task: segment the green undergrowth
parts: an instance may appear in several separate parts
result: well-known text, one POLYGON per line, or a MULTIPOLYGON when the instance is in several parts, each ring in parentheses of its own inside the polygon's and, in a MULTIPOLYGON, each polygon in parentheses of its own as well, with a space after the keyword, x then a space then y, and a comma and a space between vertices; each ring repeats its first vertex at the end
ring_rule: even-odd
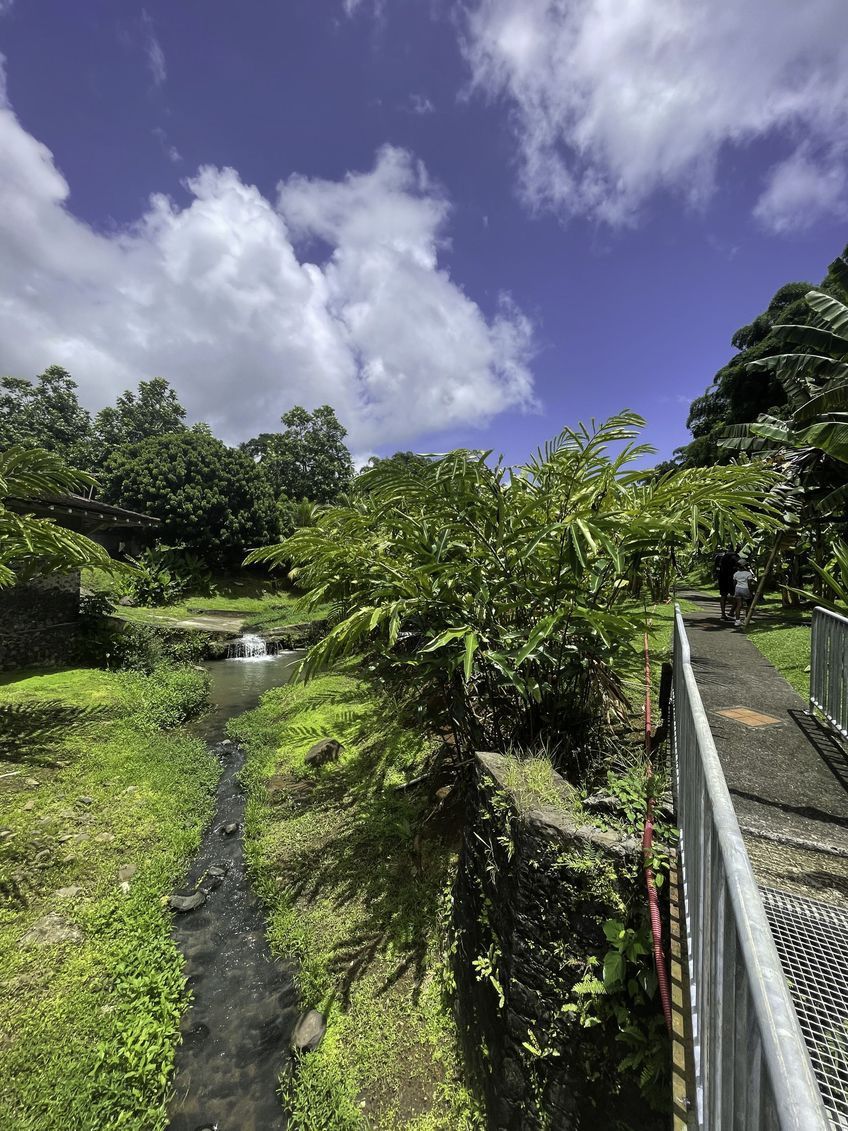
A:
POLYGON ((461 1082, 455 1032, 443 986, 443 949, 447 894, 456 862, 456 831, 438 813, 419 823, 435 807, 416 790, 395 789, 417 773, 428 750, 424 739, 400 725, 392 708, 348 664, 333 673, 268 692, 257 709, 230 723, 231 732, 247 745, 246 852, 253 877, 269 911, 269 937, 275 950, 295 960, 303 1007, 320 1009, 328 1018, 327 1035, 317 1051, 305 1057, 283 1091, 292 1115, 291 1126, 302 1131, 362 1131, 366 1128, 457 1131, 475 1126, 475 1106, 461 1082), (335 737, 345 745, 340 759, 316 770, 306 768, 303 757, 314 742, 325 737, 335 737), (273 794, 265 785, 273 777, 273 794))
POLYGON ((204 681, 198 673, 115 673, 90 668, 43 673, 18 673, 0 678, 0 1016, 0 1126, 6 1131, 102 1131, 109 1128, 152 1131, 165 1127, 165 1105, 181 1015, 187 1000, 181 958, 170 938, 170 916, 162 904, 198 848, 202 828, 211 815, 218 768, 201 741, 179 730, 161 730, 195 712, 204 700, 204 681), (44 945, 27 944, 24 935, 47 917, 77 938, 44 945))

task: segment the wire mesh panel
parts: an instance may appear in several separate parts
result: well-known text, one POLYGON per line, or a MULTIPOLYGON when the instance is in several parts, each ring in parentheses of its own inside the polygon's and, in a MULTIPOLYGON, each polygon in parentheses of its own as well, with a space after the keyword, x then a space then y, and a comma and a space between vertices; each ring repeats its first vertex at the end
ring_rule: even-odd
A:
POLYGON ((692 1008, 692 1024, 699 1126, 706 1131, 827 1131, 828 1120, 730 798, 692 669, 684 626, 678 608, 675 621, 673 688, 673 739, 692 1008))
POLYGON ((838 734, 848 738, 848 618, 818 607, 813 610, 811 650, 810 695, 811 707, 817 708, 838 734))
POLYGON ((777 949, 788 980, 796 1011, 830 1121, 840 1131, 848 1131, 848 945, 848 914, 832 906, 801 896, 771 889, 762 889, 762 897, 777 949))

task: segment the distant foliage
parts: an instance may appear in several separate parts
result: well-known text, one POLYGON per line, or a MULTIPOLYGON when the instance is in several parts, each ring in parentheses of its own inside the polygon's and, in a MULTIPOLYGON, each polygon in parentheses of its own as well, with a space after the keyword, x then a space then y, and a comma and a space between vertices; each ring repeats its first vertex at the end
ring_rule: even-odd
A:
POLYGON ((274 499, 262 471, 244 450, 232 449, 205 432, 188 430, 155 437, 116 451, 107 460, 103 474, 104 494, 109 502, 158 517, 162 520, 161 535, 164 542, 186 547, 202 557, 207 563, 230 562, 238 559, 248 549, 274 538, 278 528, 274 499))
POLYGON ((90 413, 79 404, 76 391, 77 386, 66 370, 53 364, 33 381, 9 376, 0 379, 0 450, 15 445, 40 448, 53 454, 70 466, 88 469, 91 463, 93 431, 90 413))
POLYGON ((657 478, 631 466, 652 449, 634 442, 644 421, 626 412, 595 428, 567 429, 529 464, 513 469, 488 461, 488 453, 458 451, 426 464, 385 461, 359 477, 350 505, 321 508, 313 526, 298 530, 282 544, 251 554, 249 561, 296 564, 291 574, 315 602, 332 601, 340 611, 339 623, 308 653, 306 675, 343 655, 365 651, 382 674, 401 688, 413 686, 416 704, 434 718, 449 718, 461 750, 533 748, 542 736, 556 736, 555 762, 577 776, 587 737, 627 715, 627 676, 635 670, 640 612, 628 598, 639 581, 663 568, 676 549, 742 535, 747 523, 766 527, 775 523, 762 497, 772 478, 767 469, 750 465, 695 469, 657 478))
POLYGON ((344 442, 346 431, 329 405, 323 405, 311 413, 297 405, 281 417, 284 431, 277 433, 264 433, 243 445, 244 449, 259 462, 276 497, 283 496, 292 501, 307 500, 318 503, 330 503, 348 489, 353 477, 353 462, 349 451, 344 442))
POLYGON ((127 390, 119 396, 114 407, 105 407, 98 412, 94 423, 95 441, 101 463, 117 447, 138 443, 146 439, 184 430, 186 411, 180 402, 175 391, 165 379, 158 377, 148 381, 140 381, 137 392, 127 390))

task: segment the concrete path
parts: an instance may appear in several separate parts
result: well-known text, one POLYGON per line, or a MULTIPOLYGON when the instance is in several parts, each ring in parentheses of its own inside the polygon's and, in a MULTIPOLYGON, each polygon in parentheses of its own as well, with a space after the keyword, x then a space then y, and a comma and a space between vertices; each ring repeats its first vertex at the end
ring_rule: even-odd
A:
POLYGON ((692 657, 692 664, 755 874, 761 886, 781 889, 848 909, 848 758, 839 744, 816 722, 805 714, 807 705, 739 628, 721 620, 718 599, 694 592, 680 595, 698 604, 700 611, 684 614, 692 657))

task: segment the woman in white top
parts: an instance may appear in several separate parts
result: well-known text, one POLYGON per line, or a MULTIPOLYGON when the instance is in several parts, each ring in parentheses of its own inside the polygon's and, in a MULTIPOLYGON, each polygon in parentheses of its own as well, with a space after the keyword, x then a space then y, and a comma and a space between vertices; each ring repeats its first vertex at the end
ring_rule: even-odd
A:
POLYGON ((743 605, 748 603, 752 597, 755 580, 755 575, 750 569, 746 559, 740 555, 737 564, 737 568, 733 575, 735 610, 735 619, 734 623, 737 628, 741 625, 741 620, 743 605))

